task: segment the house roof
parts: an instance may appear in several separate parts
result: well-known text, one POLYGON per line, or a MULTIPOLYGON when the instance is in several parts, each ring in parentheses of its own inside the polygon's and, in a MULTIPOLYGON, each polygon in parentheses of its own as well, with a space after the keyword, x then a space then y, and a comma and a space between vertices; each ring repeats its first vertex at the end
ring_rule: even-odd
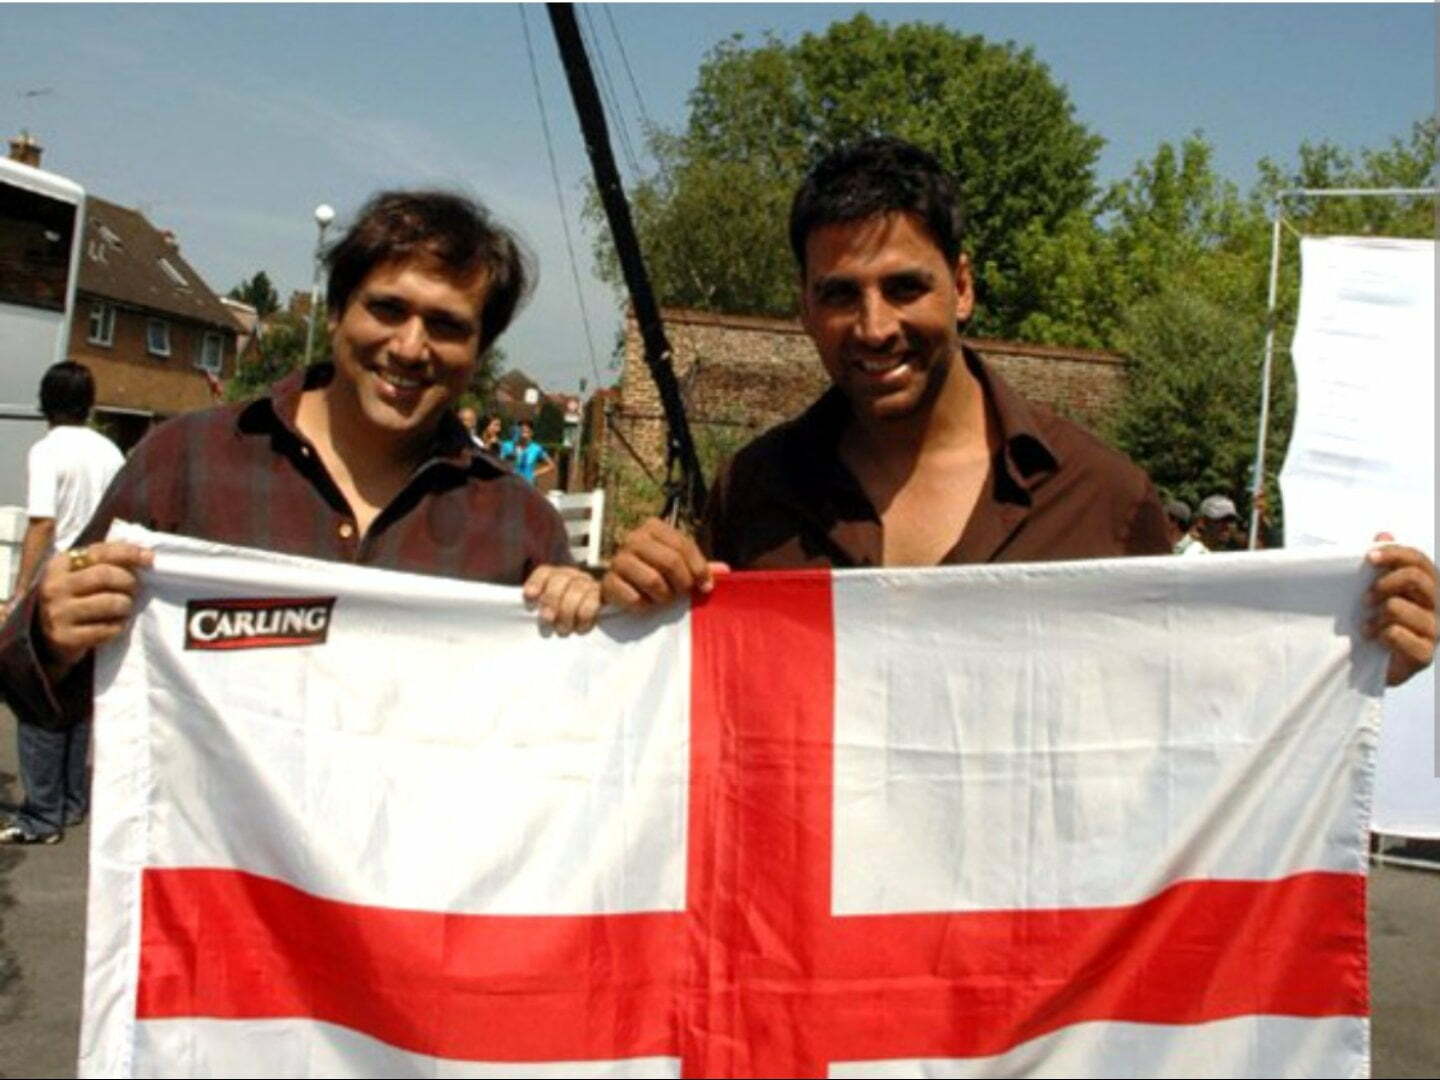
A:
POLYGON ((511 369, 497 379, 495 385, 497 393, 505 396, 509 399, 518 402, 523 402, 526 391, 532 388, 536 390, 538 396, 539 385, 532 379, 517 369, 511 369))
POLYGON ((115 302, 210 325, 234 333, 237 322, 193 268, 183 259, 172 235, 157 230, 138 212, 90 195, 86 201, 86 217, 78 283, 79 290, 115 302))

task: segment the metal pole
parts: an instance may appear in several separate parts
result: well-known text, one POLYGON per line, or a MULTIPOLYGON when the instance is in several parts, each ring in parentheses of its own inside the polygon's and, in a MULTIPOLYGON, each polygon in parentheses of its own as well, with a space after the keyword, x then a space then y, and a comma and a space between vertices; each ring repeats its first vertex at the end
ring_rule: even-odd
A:
POLYGON ((595 177, 597 190, 610 226, 621 267, 644 343, 645 360, 658 389, 667 423, 667 474, 677 463, 682 473, 678 484, 667 483, 664 517, 677 513, 691 521, 705 506, 706 487, 671 361, 671 351, 645 266, 621 180, 611 150, 604 112, 571 3, 548 3, 548 11, 595 177))
POLYGON ((312 281, 304 358, 304 366, 308 368, 311 362, 316 316, 318 305, 320 282, 320 275, 324 252, 324 232, 334 216, 334 212, 326 203, 316 207, 315 216, 318 232, 313 260, 312 281))
POLYGON ((1261 401, 1256 453, 1252 484, 1252 498, 1248 546, 1250 550, 1256 550, 1258 543, 1259 509, 1255 501, 1264 488, 1264 462, 1270 398, 1270 389, 1276 319, 1279 262, 1284 192, 1276 196, 1275 204, 1268 295, 1267 329, 1262 370, 1261 401))

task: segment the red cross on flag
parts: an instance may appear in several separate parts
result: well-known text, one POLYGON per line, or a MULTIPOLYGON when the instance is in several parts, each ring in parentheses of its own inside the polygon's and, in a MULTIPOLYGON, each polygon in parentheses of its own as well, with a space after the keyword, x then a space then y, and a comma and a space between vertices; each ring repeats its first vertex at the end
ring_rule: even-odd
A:
POLYGON ((1281 553, 921 571, 728 575, 708 599, 649 619, 613 618, 585 638, 544 639, 511 590, 268 555, 124 529, 158 551, 130 632, 100 662, 83 1076, 910 1076, 1359 1075, 1368 1067, 1364 847, 1384 654, 1357 634, 1370 574, 1359 555, 1281 553))

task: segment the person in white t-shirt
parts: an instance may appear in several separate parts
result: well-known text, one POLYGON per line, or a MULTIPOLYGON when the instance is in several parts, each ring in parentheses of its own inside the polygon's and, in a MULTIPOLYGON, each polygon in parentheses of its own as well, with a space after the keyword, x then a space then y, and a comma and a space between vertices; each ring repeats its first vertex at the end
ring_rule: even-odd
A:
MULTIPOLYGON (((41 566, 56 552, 70 548, 92 516, 110 482, 125 462, 122 453, 109 439, 86 426, 96 393, 90 371, 83 365, 69 360, 52 366, 41 380, 40 405, 50 429, 28 452, 28 519, 14 595, 21 596, 41 566)), ((0 843, 58 843, 65 827, 83 821, 87 808, 85 770, 90 728, 88 720, 54 732, 20 720, 17 724, 20 770, 27 798, 12 823, 0 830, 0 843)))

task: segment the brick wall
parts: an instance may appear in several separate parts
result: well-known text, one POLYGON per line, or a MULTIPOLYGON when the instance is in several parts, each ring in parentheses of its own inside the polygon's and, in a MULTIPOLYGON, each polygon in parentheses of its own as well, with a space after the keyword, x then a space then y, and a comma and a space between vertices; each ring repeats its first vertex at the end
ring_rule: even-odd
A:
MULTIPOLYGON (((147 412, 166 417, 214 404, 204 373, 196 366, 203 334, 215 328, 170 317, 166 319, 170 327, 170 356, 152 356, 147 349, 147 325, 150 314, 116 306, 112 343, 108 346, 88 342, 91 298, 83 295, 76 302, 67 357, 89 366, 96 380, 96 408, 113 407, 147 412)), ((223 333, 221 380, 233 374, 235 362, 235 333, 223 333)))
MULTIPOLYGON (((732 450, 750 437, 803 410, 828 384, 813 345, 797 321, 721 315, 672 309, 664 312, 665 324, 692 429, 703 460, 707 450, 732 450)), ((1093 427, 1117 404, 1125 386, 1124 360, 1115 354, 974 338, 968 342, 1023 394, 1093 427)), ((616 428, 654 474, 664 471, 664 422, 658 392, 646 368, 638 327, 631 313, 627 318, 624 356, 618 399, 610 410, 611 431, 605 443, 602 471, 632 456, 613 432, 616 428)))

